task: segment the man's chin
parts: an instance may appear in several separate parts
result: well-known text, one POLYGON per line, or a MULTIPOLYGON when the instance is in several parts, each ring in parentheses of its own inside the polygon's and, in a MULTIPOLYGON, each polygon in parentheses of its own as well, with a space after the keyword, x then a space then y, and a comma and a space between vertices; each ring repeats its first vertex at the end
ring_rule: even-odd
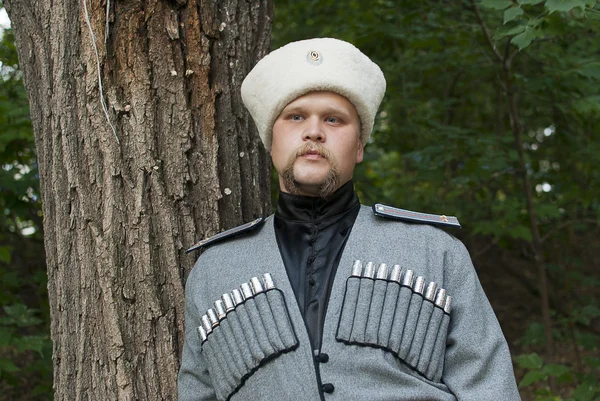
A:
POLYGON ((295 187, 297 192, 302 195, 319 196, 322 187, 325 181, 305 180, 294 180, 295 187))
POLYGON ((305 160, 296 159, 293 165, 289 165, 281 172, 280 176, 283 182, 283 187, 285 187, 289 193, 301 195, 320 197, 327 197, 333 193, 339 186, 339 172, 326 160, 325 164, 309 162, 305 160))
POLYGON ((296 181, 308 185, 312 185, 324 182, 331 170, 331 166, 327 163, 317 162, 318 163, 307 161, 301 161, 294 164, 293 174, 296 181))
POLYGON ((315 177, 316 176, 298 177, 294 177, 294 183, 298 193, 304 195, 320 197, 327 197, 333 194, 339 186, 339 177, 331 171, 323 176, 315 177))
POLYGON ((326 180, 327 175, 294 175, 294 181, 300 186, 313 187, 313 186, 317 187, 323 185, 326 180))

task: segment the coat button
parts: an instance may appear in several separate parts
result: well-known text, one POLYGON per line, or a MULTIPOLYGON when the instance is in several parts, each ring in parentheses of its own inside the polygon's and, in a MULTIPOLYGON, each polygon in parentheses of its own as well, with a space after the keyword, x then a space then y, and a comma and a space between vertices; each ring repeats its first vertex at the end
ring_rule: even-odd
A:
POLYGON ((322 385, 322 391, 326 393, 331 393, 333 392, 335 388, 333 384, 331 383, 326 383, 322 385))
POLYGON ((316 361, 320 363, 327 363, 329 360, 329 355, 325 353, 321 353, 316 356, 316 361))

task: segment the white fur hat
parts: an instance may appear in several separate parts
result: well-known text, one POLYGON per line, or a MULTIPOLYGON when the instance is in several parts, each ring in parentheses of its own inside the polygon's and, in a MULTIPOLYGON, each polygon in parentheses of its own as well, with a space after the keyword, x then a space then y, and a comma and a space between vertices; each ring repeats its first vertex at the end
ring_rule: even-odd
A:
POLYGON ((271 145, 273 124, 283 109, 293 100, 307 93, 315 91, 331 91, 346 97, 355 107, 361 122, 361 140, 364 145, 369 138, 373 128, 374 119, 384 94, 386 86, 384 75, 378 66, 352 44, 337 39, 327 38, 319 38, 292 42, 272 52, 259 61, 242 83, 241 90, 242 99, 254 120, 265 148, 270 151, 271 145))

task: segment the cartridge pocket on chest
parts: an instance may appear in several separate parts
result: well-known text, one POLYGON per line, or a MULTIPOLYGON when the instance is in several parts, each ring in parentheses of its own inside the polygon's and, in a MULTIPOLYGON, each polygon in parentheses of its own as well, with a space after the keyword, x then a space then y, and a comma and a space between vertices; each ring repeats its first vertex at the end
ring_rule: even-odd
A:
POLYGON ((376 267, 371 261, 363 268, 361 261, 356 261, 353 266, 351 276, 347 279, 344 299, 340 315, 336 337, 338 341, 351 345, 368 346, 379 348, 391 353, 428 380, 439 382, 442 375, 448 327, 450 319, 451 297, 433 281, 426 285, 423 276, 416 277, 412 270, 403 271, 399 265, 394 265, 390 271, 385 263, 376 267))
POLYGON ((210 308, 202 317, 202 325, 197 328, 203 356, 205 357, 218 400, 227 400, 241 388, 246 380, 267 361, 296 348, 299 343, 288 312, 283 293, 275 286, 269 273, 265 273, 261 279, 255 277, 230 293, 223 294, 221 298, 214 302, 214 308, 210 308))

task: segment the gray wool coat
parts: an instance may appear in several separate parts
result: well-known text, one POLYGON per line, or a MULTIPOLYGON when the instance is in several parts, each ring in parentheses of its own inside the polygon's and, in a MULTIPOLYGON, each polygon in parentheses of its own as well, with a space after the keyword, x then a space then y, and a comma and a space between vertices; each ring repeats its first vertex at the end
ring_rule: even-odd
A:
POLYGON ((333 284, 324 324, 321 354, 326 354, 327 358, 315 358, 303 320, 279 253, 271 215, 261 228, 211 246, 201 255, 188 279, 186 287, 185 343, 178 381, 178 400, 348 400, 507 401, 520 400, 507 344, 497 320, 479 282, 467 251, 461 242, 440 229, 427 225, 406 223, 375 216, 369 208, 362 206, 344 250, 333 284), (450 315, 394 281, 350 278, 354 260, 401 266, 424 278, 426 283, 435 282, 453 298, 450 315), (203 325, 201 318, 223 294, 229 293, 254 277, 259 277, 270 272, 275 288, 248 298, 216 321, 213 317, 206 336, 199 336, 198 327, 203 325))

